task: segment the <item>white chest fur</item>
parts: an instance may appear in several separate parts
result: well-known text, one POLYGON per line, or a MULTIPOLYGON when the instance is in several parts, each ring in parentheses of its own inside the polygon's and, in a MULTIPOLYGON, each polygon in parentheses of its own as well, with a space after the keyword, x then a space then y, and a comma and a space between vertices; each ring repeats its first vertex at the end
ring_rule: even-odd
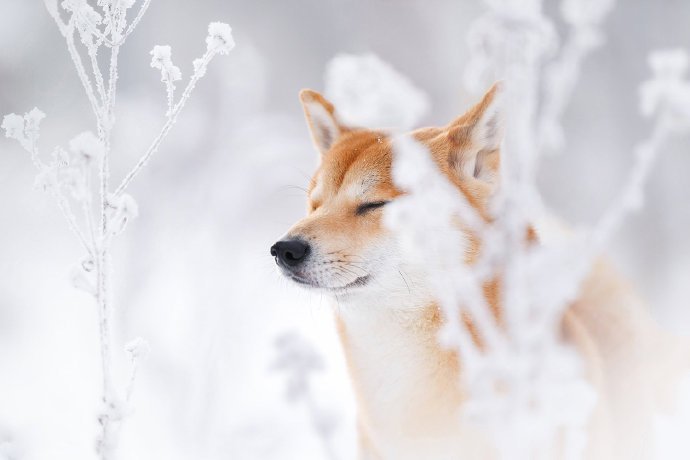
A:
POLYGON ((393 307, 384 301, 378 303, 341 305, 338 314, 343 342, 353 382, 360 406, 360 425, 378 453, 373 458, 394 459, 414 459, 433 458, 439 460, 459 458, 459 452, 476 449, 468 439, 474 437, 461 427, 460 408, 462 397, 460 392, 457 362, 451 352, 441 350, 437 342, 437 332, 440 325, 440 315, 429 302, 420 302, 418 306, 393 307))

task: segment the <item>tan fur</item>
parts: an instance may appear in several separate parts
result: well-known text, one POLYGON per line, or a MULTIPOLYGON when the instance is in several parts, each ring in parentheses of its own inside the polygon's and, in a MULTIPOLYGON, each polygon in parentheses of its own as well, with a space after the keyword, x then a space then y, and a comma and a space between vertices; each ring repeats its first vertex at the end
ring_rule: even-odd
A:
MULTIPOLYGON (((402 193, 391 182, 392 145, 385 132, 341 126, 334 106, 315 91, 305 90, 300 94, 314 141, 321 154, 321 163, 309 186, 308 215, 289 231, 287 237, 298 237, 312 243, 315 253, 309 265, 294 272, 302 281, 332 292, 337 304, 336 319, 358 404, 361 459, 491 459, 493 450, 481 433, 459 421, 464 396, 459 377, 462 367, 455 353, 441 348, 436 337, 444 321, 463 321, 469 325, 478 346, 482 345, 469 317, 445 318, 424 285, 422 276, 392 273, 390 233, 383 227, 379 208, 358 216, 357 207, 364 202, 393 200, 402 193), (368 275, 374 275, 367 285, 359 288, 356 284, 368 275)), ((654 325, 629 287, 602 261, 595 266, 583 286, 580 298, 566 311, 562 326, 564 339, 576 346, 585 360, 587 378, 599 392, 599 401, 590 425, 590 441, 587 458, 649 458, 652 415, 657 408, 658 394, 670 392, 683 352, 654 325)), ((487 206, 497 185, 500 152, 494 144, 482 146, 476 135, 479 128, 498 129, 495 119, 482 126, 499 89, 494 86, 477 105, 445 127, 414 130, 412 136, 428 147, 439 169, 479 213, 488 220, 487 206)), ((500 278, 486 283, 484 291, 495 317, 501 322, 500 278)), ((466 263, 473 263, 481 249, 481 240, 467 231, 466 263)), ((529 229, 524 244, 539 244, 536 230, 529 229)))

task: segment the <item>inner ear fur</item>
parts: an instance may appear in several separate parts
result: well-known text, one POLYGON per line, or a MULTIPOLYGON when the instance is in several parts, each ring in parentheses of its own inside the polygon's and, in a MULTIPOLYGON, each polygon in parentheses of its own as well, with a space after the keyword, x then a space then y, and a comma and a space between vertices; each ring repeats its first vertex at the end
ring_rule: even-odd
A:
POLYGON ((313 90, 307 89, 303 89, 300 93, 300 98, 312 139, 316 148, 322 155, 326 154, 331 147, 343 133, 347 131, 347 128, 339 122, 334 105, 319 93, 313 90))
POLYGON ((503 85, 497 82, 486 92, 481 101, 460 117, 449 124, 447 128, 447 135, 450 147, 448 161, 452 169, 463 179, 473 178, 493 187, 497 185, 500 162, 500 146, 503 139, 504 130, 502 100, 503 85))

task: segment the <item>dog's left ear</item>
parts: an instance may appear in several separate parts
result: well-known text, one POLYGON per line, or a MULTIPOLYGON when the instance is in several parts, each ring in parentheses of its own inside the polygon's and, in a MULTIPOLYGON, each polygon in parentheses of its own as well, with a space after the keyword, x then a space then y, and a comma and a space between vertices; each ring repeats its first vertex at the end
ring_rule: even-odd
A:
POLYGON ((300 98, 311 134, 314 144, 322 155, 326 154, 331 147, 336 141, 347 129, 338 121, 333 104, 326 99, 319 93, 315 91, 307 89, 303 89, 300 93, 300 98))
POLYGON ((497 185, 500 162, 500 146, 502 142, 504 133, 503 94, 503 83, 499 82, 494 84, 486 93, 480 102, 463 115, 450 123, 447 128, 447 132, 450 149, 448 161, 452 169, 463 179, 474 178, 489 186, 493 189, 497 185))

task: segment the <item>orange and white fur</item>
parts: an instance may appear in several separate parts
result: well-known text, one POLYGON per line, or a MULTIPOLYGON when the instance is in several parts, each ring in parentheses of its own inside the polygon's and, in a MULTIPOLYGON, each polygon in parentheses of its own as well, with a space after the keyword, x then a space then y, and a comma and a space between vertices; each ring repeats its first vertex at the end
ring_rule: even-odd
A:
MULTIPOLYGON (((308 215, 293 226, 270 250, 284 275, 301 285, 330 294, 358 405, 359 458, 390 460, 421 459, 437 460, 493 458, 492 448, 480 431, 460 421, 464 397, 459 378, 461 366, 455 353, 441 348, 436 337, 445 320, 429 289, 423 263, 404 261, 394 235, 382 223, 383 207, 403 193, 391 182, 392 140, 385 131, 348 127, 339 122, 334 106, 315 91, 303 90, 300 96, 315 146, 319 150, 320 164, 308 188, 308 215)), ((604 261, 596 265, 582 287, 580 298, 569 307, 562 322, 563 338, 578 348, 586 364, 587 377, 600 395, 591 420, 586 458, 649 458, 652 451, 652 417, 662 401, 660 395, 669 392, 682 357, 678 347, 656 327, 632 291, 604 261)), ((410 134, 429 149, 437 167, 483 217, 499 182, 500 142, 498 89, 495 85, 475 107, 445 126, 419 129, 410 134)), ((484 289, 496 315, 500 315, 496 282, 484 289)), ((482 245, 468 235, 467 263, 472 263, 482 245)), ((540 244, 538 235, 530 235, 531 244, 540 244)))

